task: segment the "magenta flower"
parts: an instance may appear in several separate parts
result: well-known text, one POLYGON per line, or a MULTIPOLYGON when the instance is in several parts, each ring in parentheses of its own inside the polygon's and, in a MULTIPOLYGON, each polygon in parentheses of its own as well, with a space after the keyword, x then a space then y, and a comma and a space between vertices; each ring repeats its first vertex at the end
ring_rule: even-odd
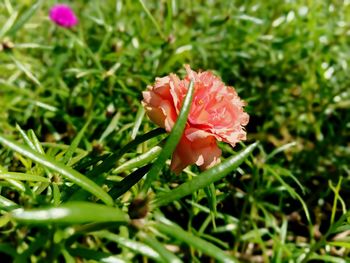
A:
POLYGON ((56 4, 51 8, 49 16, 51 20, 59 26, 69 28, 75 26, 78 22, 78 20, 72 9, 67 5, 63 4, 56 4))

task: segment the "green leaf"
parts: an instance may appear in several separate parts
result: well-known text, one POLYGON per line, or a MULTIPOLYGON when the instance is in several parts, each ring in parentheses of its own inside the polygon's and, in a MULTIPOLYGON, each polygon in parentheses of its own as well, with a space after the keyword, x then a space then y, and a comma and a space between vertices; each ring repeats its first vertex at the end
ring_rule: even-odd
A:
POLYGON ((159 260, 159 254, 154 250, 148 246, 142 243, 122 237, 118 235, 111 233, 107 231, 98 231, 100 232, 96 232, 90 233, 93 235, 97 237, 106 239, 117 243, 121 246, 125 247, 135 252, 153 259, 158 260, 159 260))
POLYGON ((54 206, 58 206, 61 202, 61 194, 58 184, 54 182, 52 185, 52 189, 53 201, 54 206))
POLYGON ((346 212, 346 208, 345 203, 341 197, 339 193, 342 185, 342 181, 343 177, 341 175, 339 178, 338 184, 334 187, 331 180, 328 181, 329 186, 330 188, 334 193, 334 198, 332 210, 330 224, 331 226, 334 222, 335 216, 337 212, 337 203, 338 199, 342 204, 343 210, 344 215, 346 212))
POLYGON ((349 249, 350 249, 350 242, 348 241, 331 241, 327 243, 332 246, 334 246, 343 247, 349 249))
POLYGON ((27 21, 31 18, 40 7, 43 1, 44 0, 40 0, 35 3, 31 5, 29 9, 24 12, 20 17, 14 24, 11 28, 8 33, 8 35, 12 35, 16 33, 27 21))
POLYGON ((216 196, 216 189, 214 183, 212 183, 208 186, 204 187, 204 191, 206 195, 208 200, 208 203, 211 213, 212 222, 215 230, 216 227, 215 220, 215 218, 217 214, 217 209, 216 207, 217 203, 216 196))
POLYGON ((11 54, 10 57, 16 65, 29 79, 33 81, 36 85, 41 86, 41 84, 40 82, 34 74, 22 63, 13 56, 11 54))
POLYGON ((115 164, 124 154, 138 145, 152 138, 160 135, 164 133, 163 129, 158 128, 151 131, 143 135, 138 136, 132 141, 127 144, 121 149, 107 157, 103 162, 92 170, 86 175, 89 177, 97 176, 102 174, 108 171, 115 166, 115 164))
POLYGON ((94 195, 99 198, 108 205, 113 206, 113 200, 105 191, 92 181, 83 175, 71 168, 66 166, 59 162, 48 156, 45 156, 23 145, 21 145, 11 139, 7 138, 0 134, 0 143, 23 155, 32 160, 56 172, 61 174, 85 190, 92 193, 94 195))
POLYGON ((71 202, 55 207, 43 208, 37 209, 25 210, 21 208, 11 211, 11 218, 18 222, 26 224, 46 224, 50 223, 69 224, 78 224, 92 222, 128 222, 128 216, 124 212, 119 209, 114 207, 110 207, 100 204, 85 202, 71 202))
POLYGON ((51 181, 47 178, 41 176, 29 174, 24 173, 10 172, 0 172, 0 179, 9 179, 25 181, 32 181, 45 182, 49 182, 51 181))
POLYGON ((7 254, 13 257, 14 257, 18 254, 15 248, 14 247, 13 243, 4 243, 0 244, 0 252, 7 254))
POLYGON ((136 137, 142 122, 143 116, 144 118, 145 111, 143 106, 140 106, 137 112, 136 117, 134 122, 135 122, 134 126, 131 133, 131 139, 135 139, 136 137))
POLYGON ((302 205, 306 217, 310 225, 312 224, 311 218, 309 213, 308 208, 305 202, 302 198, 296 191, 295 189, 285 182, 281 176, 282 174, 281 172, 279 173, 274 170, 271 166, 267 165, 265 165, 264 168, 269 171, 285 188, 288 192, 294 199, 298 199, 302 205))
POLYGON ((21 136, 24 141, 32 150, 36 150, 36 148, 34 144, 30 139, 24 130, 17 124, 16 123, 16 128, 19 132, 21 136))
POLYGON ((94 152, 89 152, 85 157, 80 160, 75 164, 73 166, 75 170, 80 171, 89 167, 90 166, 96 165, 97 163, 106 159, 111 154, 105 154, 96 156, 96 153, 94 152))
POLYGON ((40 142, 32 129, 31 129, 28 131, 29 137, 33 143, 36 150, 38 152, 45 155, 45 153, 42 147, 41 142, 40 142))
POLYGON ((23 183, 17 180, 9 179, 5 179, 13 188, 21 192, 26 192, 27 190, 26 185, 23 183))
POLYGON ((64 259, 64 262, 69 263, 76 263, 76 259, 72 256, 69 253, 65 248, 61 248, 61 253, 64 259))
POLYGON ((235 170, 241 163, 243 163, 257 146, 259 142, 255 142, 244 149, 235 155, 227 159, 220 164, 210 169, 203 172, 196 177, 191 180, 181 185, 175 189, 160 195, 155 199, 153 205, 158 206, 162 206, 186 196, 219 180, 223 178, 228 175, 231 171, 235 170))
POLYGON ((168 137, 164 147, 148 173, 142 189, 142 194, 146 195, 149 188, 150 188, 151 184, 157 177, 159 173, 163 167, 167 159, 171 156, 182 136, 187 120, 188 115, 190 111, 191 104, 194 91, 194 83, 192 79, 189 85, 189 87, 180 112, 177 120, 169 136, 168 137))
POLYGON ((256 229, 255 228, 250 231, 247 232, 243 235, 242 235, 240 239, 243 241, 250 242, 258 242, 259 239, 263 236, 268 234, 269 232, 270 231, 266 228, 264 228, 256 229))
POLYGON ((322 255, 314 254, 309 258, 311 262, 313 260, 314 260, 318 262, 337 263, 347 263, 348 261, 342 258, 328 255, 322 255))
POLYGON ((350 231, 350 226, 349 224, 346 224, 342 225, 335 227, 332 228, 332 233, 338 233, 346 231, 350 231))
POLYGON ((14 202, 13 201, 6 198, 0 195, 0 210, 3 209, 7 210, 11 210, 15 208, 17 208, 20 206, 14 202))
POLYGON ((151 20, 157 31, 163 40, 166 40, 166 37, 162 31, 159 24, 144 3, 143 0, 139 0, 140 3, 145 12, 149 18, 151 20))
MULTIPOLYGON (((94 177, 98 178, 94 181, 99 185, 102 184, 105 180, 104 174, 114 167, 116 162, 127 152, 135 147, 140 144, 154 137, 156 137, 164 133, 164 129, 158 128, 145 134, 138 136, 132 141, 127 144, 122 148, 114 153, 105 158, 101 164, 96 167, 86 174, 87 177, 94 177)), ((70 200, 81 200, 87 198, 87 193, 81 189, 71 196, 70 200)))
POLYGON ((104 141, 106 137, 107 137, 113 132, 117 129, 117 125, 119 124, 119 120, 121 116, 121 113, 119 112, 117 112, 110 122, 106 129, 105 130, 102 134, 99 140, 99 142, 100 142, 104 141))
POLYGON ((221 262, 239 262, 235 258, 231 257, 218 247, 209 242, 198 237, 184 230, 179 226, 172 223, 168 220, 164 218, 160 218, 160 222, 154 223, 154 227, 163 234, 170 236, 189 245, 189 246, 193 247, 207 255, 212 257, 216 259, 221 262))
POLYGON ((179 263, 184 262, 180 259, 174 254, 165 248, 164 245, 157 240, 151 236, 144 232, 140 232, 139 235, 141 239, 144 243, 152 248, 157 252, 158 252, 160 256, 165 262, 170 263, 179 263))
POLYGON ((73 141, 67 150, 63 158, 62 159, 62 163, 66 164, 69 162, 78 146, 86 130, 90 123, 92 118, 90 117, 74 139, 73 141))
POLYGON ((17 10, 16 12, 15 10, 7 20, 6 23, 3 24, 0 30, 0 39, 4 38, 3 37, 11 28, 15 22, 17 18, 18 14, 17 10))
POLYGON ((77 257, 84 259, 93 260, 97 262, 106 263, 121 263, 128 262, 119 258, 114 255, 107 253, 81 247, 77 247, 79 248, 73 248, 68 250, 71 255, 77 257))
POLYGON ((265 161, 266 162, 270 159, 276 155, 289 149, 296 146, 298 144, 295 141, 293 142, 291 142, 283 145, 273 150, 271 153, 266 156, 265 161))
POLYGON ((119 173, 133 169, 137 167, 143 166, 152 161, 158 156, 162 149, 161 147, 157 146, 156 146, 152 148, 145 153, 135 157, 132 159, 124 163, 118 167, 113 171, 113 174, 119 173))
POLYGON ((148 172, 151 166, 149 165, 145 165, 147 166, 142 167, 137 170, 133 172, 115 185, 109 192, 110 196, 115 199, 119 197, 129 190, 130 188, 140 181, 143 176, 148 172))

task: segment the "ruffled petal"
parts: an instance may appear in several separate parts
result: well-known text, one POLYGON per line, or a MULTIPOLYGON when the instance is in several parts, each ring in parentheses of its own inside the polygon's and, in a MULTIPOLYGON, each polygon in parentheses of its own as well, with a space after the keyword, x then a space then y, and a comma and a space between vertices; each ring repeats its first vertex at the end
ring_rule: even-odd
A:
POLYGON ((211 167, 220 162, 221 151, 218 147, 215 138, 210 134, 204 131, 190 128, 185 130, 184 134, 181 139, 173 155, 171 166, 171 170, 177 173, 181 172, 184 168, 191 164, 195 164, 202 169, 207 169, 211 167))
POLYGON ((155 86, 148 86, 148 90, 143 92, 143 99, 142 104, 146 111, 147 116, 156 124, 161 127, 166 129, 167 132, 170 132, 177 118, 177 114, 174 105, 170 91, 170 87, 169 83, 170 79, 169 77, 164 77, 162 78, 157 78, 155 86))
POLYGON ((194 95, 184 133, 173 154, 171 168, 174 172, 179 173, 188 165, 195 164, 202 169, 207 169, 220 162, 221 151, 217 145, 217 141, 222 141, 228 143, 233 147, 238 142, 246 139, 246 133, 244 126, 248 124, 249 116, 244 110, 245 103, 239 97, 236 91, 233 87, 227 86, 216 76, 211 71, 197 72, 193 71, 189 65, 185 65, 187 74, 183 80, 179 79, 177 75, 171 74, 165 77, 156 79, 154 86, 149 86, 147 91, 143 93, 144 100, 142 102, 150 119, 158 125, 166 129, 167 133, 171 131, 177 119, 187 92, 190 81, 194 79, 194 95))

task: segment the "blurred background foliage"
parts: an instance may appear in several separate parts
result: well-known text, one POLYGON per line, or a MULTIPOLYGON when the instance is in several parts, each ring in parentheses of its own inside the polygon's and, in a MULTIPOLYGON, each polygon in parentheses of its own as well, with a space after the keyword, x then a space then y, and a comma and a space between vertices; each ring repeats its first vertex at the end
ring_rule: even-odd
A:
MULTIPOLYGON (((67 1, 75 11, 79 19, 79 25, 71 30, 59 28, 48 19, 48 10, 56 1, 4 0, 0 4, 0 133, 19 138, 16 123, 24 130, 33 129, 41 142, 69 145, 91 116, 92 120, 79 146, 83 151, 113 152, 134 138, 135 117, 142 116, 140 110, 141 92, 158 77, 173 72, 183 76, 183 64, 190 64, 194 70, 212 70, 228 84, 235 87, 240 97, 247 102, 246 110, 251 118, 247 127, 248 143, 259 140, 261 145, 254 158, 240 169, 217 184, 217 205, 219 211, 238 218, 240 231, 230 234, 230 219, 217 219, 217 230, 207 233, 227 241, 234 254, 249 262, 260 261, 254 255, 262 255, 261 262, 278 258, 276 245, 268 244, 281 233, 277 230, 287 220, 290 245, 283 248, 284 259, 299 257, 295 244, 302 240, 309 248, 323 236, 331 226, 330 214, 340 218, 344 211, 341 206, 334 208, 339 195, 345 207, 350 206, 350 144, 350 74, 350 1, 300 1, 296 0, 242 1, 221 0, 193 1, 178 0, 142 1, 129 0, 83 1, 67 1), (256 252, 249 251, 248 243, 255 238, 256 252), (330 187, 342 182, 336 190, 330 187), (255 233, 255 237, 250 237, 248 233, 255 233), (274 252, 268 252, 271 245, 274 252)), ((162 210, 172 221, 197 232, 205 217, 193 207, 201 200, 200 195, 162 210)), ((22 171, 23 167, 7 148, 0 148, 0 165, 14 171, 22 171)), ((184 176, 175 177, 166 168, 158 187, 187 180, 184 176)), ((125 156, 121 163, 152 147, 148 144, 125 156)), ((153 127, 145 116, 138 131, 141 135, 153 127)), ((222 144, 225 158, 235 153, 231 148, 222 144)), ((345 257, 347 252, 335 250, 332 255, 345 257)), ((8 198, 12 193, 2 191, 8 198)), ((324 254, 329 253, 329 248, 324 248, 324 254)), ((191 251, 192 261, 197 256, 191 251)))

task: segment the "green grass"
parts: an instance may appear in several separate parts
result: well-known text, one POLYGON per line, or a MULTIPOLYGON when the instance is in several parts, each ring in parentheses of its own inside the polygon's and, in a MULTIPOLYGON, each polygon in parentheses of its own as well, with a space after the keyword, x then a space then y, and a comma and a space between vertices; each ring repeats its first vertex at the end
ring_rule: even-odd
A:
MULTIPOLYGON (((55 1, 5 0, 0 3, 0 138, 0 257, 6 262, 185 262, 350 262, 349 230, 350 180, 350 75, 350 1, 230 1, 188 1, 182 0, 144 1, 69 1, 79 19, 78 26, 70 30, 55 26, 48 18, 48 11, 55 1), (178 176, 170 172, 166 158, 172 154, 175 134, 167 135, 148 120, 141 107, 142 91, 158 77, 173 72, 183 76, 183 64, 190 64, 193 69, 213 70, 226 83, 235 87, 240 97, 248 103, 246 109, 251 119, 247 128, 248 140, 234 148, 220 143, 224 158, 220 165, 202 173, 193 165, 178 176), (151 176, 143 178, 150 171, 151 176)), ((183 110, 184 118, 177 123, 180 132, 190 103, 183 110)))

